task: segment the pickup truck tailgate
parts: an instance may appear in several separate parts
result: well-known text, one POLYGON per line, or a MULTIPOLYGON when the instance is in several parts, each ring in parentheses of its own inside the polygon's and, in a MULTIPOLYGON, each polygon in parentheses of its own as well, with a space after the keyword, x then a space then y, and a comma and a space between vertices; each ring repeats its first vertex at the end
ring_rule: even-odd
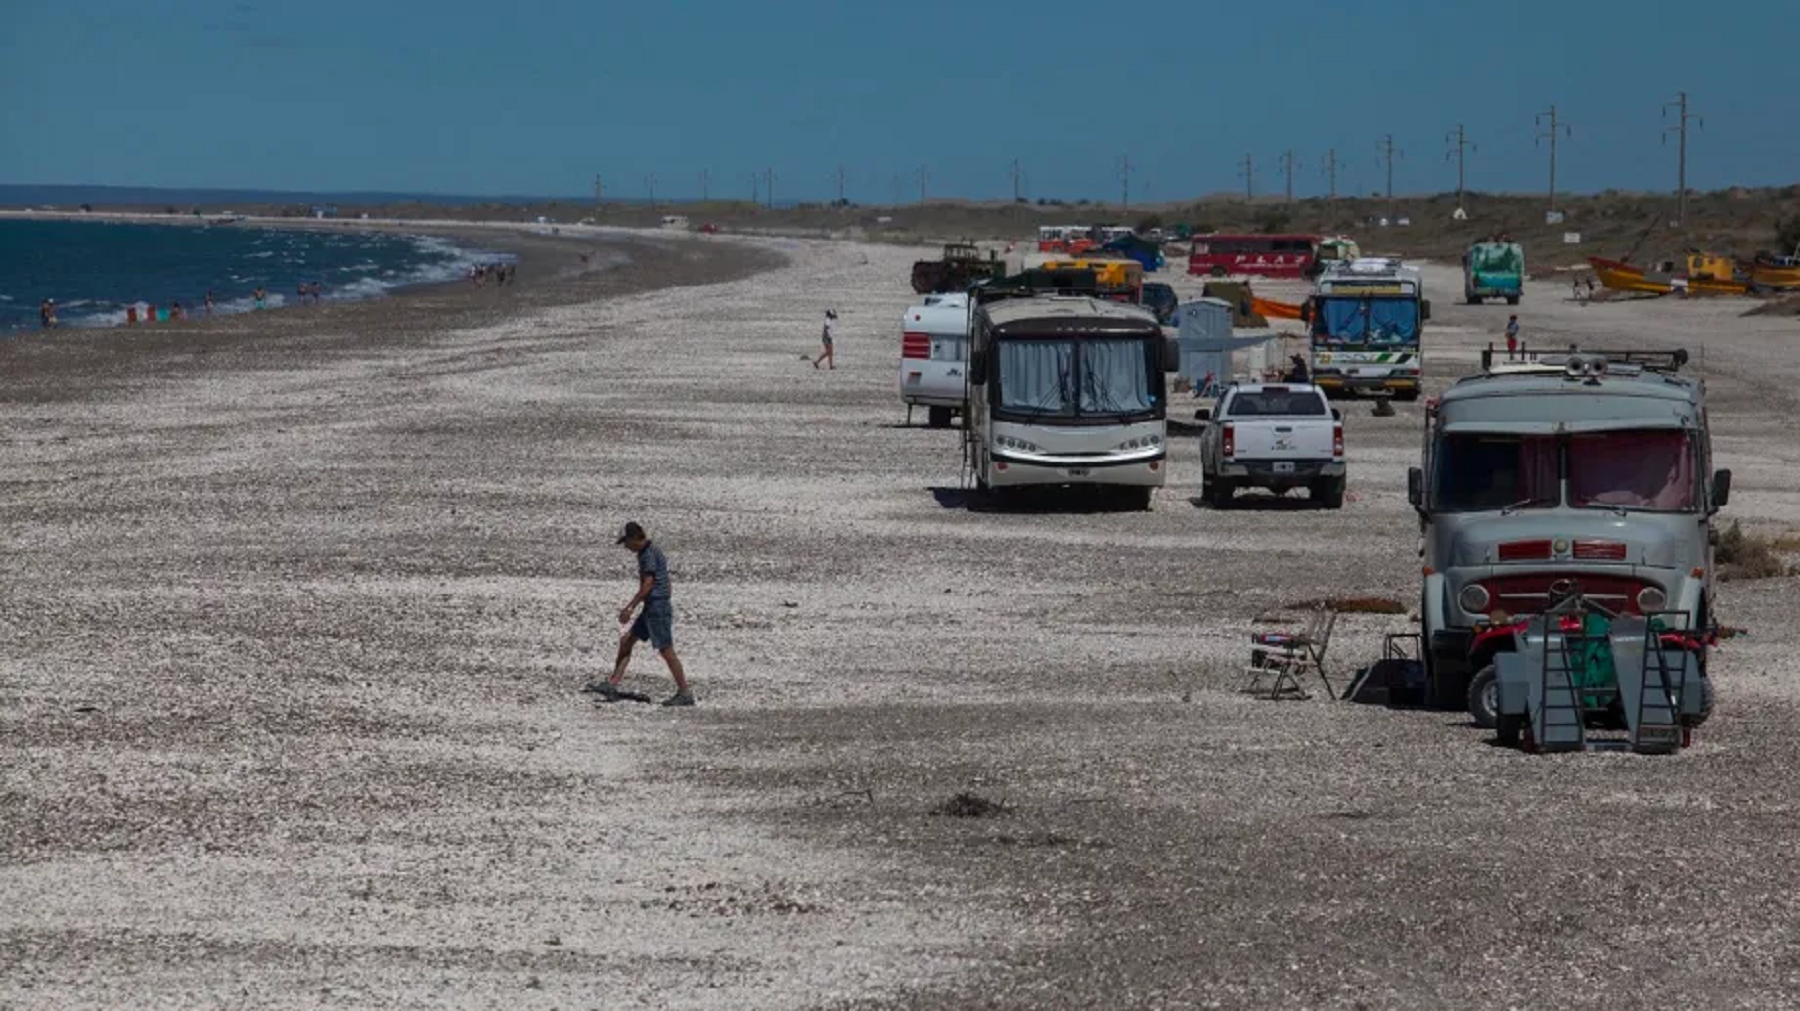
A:
POLYGON ((1309 460, 1330 459, 1333 455, 1333 439, 1334 423, 1330 417, 1286 418, 1230 419, 1234 432, 1234 458, 1240 460, 1309 460))

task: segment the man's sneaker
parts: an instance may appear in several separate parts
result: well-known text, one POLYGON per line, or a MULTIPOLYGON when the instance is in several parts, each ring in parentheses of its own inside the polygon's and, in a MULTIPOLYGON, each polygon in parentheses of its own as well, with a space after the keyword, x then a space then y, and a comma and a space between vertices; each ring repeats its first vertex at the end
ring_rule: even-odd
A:
POLYGON ((662 703, 662 707, 692 707, 696 705, 696 701, 690 691, 679 691, 662 703))

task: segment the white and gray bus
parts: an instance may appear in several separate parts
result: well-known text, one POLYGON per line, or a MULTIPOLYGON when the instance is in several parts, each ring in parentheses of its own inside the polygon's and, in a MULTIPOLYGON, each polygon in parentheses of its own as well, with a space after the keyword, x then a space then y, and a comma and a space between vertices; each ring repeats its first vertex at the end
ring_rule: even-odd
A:
POLYGON ((996 495, 1021 486, 1115 486, 1139 508, 1149 508, 1154 489, 1166 483, 1166 413, 1165 372, 1171 346, 1151 313, 1142 307, 1086 297, 1037 296, 978 301, 972 311, 967 424, 968 461, 980 491, 996 495))

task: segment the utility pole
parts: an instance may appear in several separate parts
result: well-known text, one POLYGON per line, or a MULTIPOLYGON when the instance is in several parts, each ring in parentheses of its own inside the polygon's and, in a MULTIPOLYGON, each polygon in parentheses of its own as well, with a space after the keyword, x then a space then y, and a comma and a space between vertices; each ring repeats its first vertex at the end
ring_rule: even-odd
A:
POLYGON ((1247 202, 1254 202, 1254 188, 1253 184, 1254 172, 1253 157, 1247 153, 1244 158, 1243 165, 1239 173, 1245 181, 1247 202))
POLYGON ((1010 163, 1010 173, 1013 190, 1013 198, 1015 203, 1022 202, 1023 196, 1022 190, 1023 172, 1020 160, 1016 158, 1010 163))
POLYGON ((899 174, 892 175, 892 205, 898 207, 902 202, 905 187, 903 177, 899 174))
POLYGON ((1281 155, 1279 160, 1283 167, 1285 175, 1285 201, 1289 204, 1293 204, 1293 176, 1297 163, 1292 149, 1288 149, 1281 155))
POLYGON ((1393 189, 1393 165, 1395 157, 1404 157, 1404 151, 1399 149, 1395 148, 1392 134, 1385 134, 1378 147, 1386 168, 1386 193, 1391 216, 1393 209, 1394 194, 1393 189))
POLYGON ((1122 188, 1121 195, 1121 209, 1128 209, 1129 201, 1131 165, 1128 154, 1120 156, 1119 167, 1122 188))
POLYGON ((1336 192, 1337 164, 1335 150, 1334 148, 1328 150, 1323 168, 1328 178, 1328 200, 1335 203, 1336 192))
POLYGON ((845 169, 840 165, 836 171, 838 203, 841 206, 845 205, 845 184, 846 176, 845 169))
POLYGON ((1541 141, 1547 138, 1549 142, 1549 177, 1548 210, 1555 211, 1557 146, 1559 135, 1572 136, 1572 128, 1567 124, 1560 121, 1556 107, 1553 103, 1546 112, 1539 113, 1534 119, 1534 125, 1543 126, 1547 120, 1548 128, 1547 133, 1538 134, 1536 140, 1541 141))
POLYGON ((773 210, 773 188, 776 176, 772 168, 765 169, 765 185, 766 208, 773 210))
POLYGON ((601 176, 596 174, 594 178, 594 210, 597 218, 601 208, 603 190, 601 176))
POLYGON ((654 174, 650 174, 645 177, 646 186, 648 193, 650 205, 652 209, 656 209, 655 186, 656 178, 654 174))
POLYGON ((702 202, 709 200, 709 193, 710 173, 703 169, 699 174, 702 202))
POLYGON ((1678 109, 1677 123, 1663 129, 1662 140, 1666 144, 1669 133, 1677 133, 1679 138, 1678 185, 1678 206, 1676 222, 1677 226, 1685 225, 1688 190, 1686 179, 1688 120, 1695 119, 1704 129, 1704 119, 1689 112, 1686 91, 1681 91, 1676 101, 1663 104, 1663 114, 1666 119, 1671 108, 1678 109))
POLYGON ((917 174, 917 178, 920 193, 919 202, 923 205, 926 201, 927 186, 929 175, 927 166, 921 165, 917 174))
POLYGON ((1465 182, 1465 150, 1478 150, 1477 146, 1466 138, 1463 124, 1459 124, 1446 136, 1446 143, 1450 145, 1450 150, 1446 154, 1446 159, 1455 158, 1457 165, 1457 182, 1456 191, 1458 208, 1461 208, 1464 202, 1465 182))

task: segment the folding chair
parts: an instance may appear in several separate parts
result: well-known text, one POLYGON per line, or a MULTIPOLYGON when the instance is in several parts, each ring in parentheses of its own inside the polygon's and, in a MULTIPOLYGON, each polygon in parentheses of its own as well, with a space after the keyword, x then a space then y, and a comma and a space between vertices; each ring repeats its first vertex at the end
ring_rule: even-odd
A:
POLYGON ((1257 695, 1266 690, 1268 698, 1294 697, 1303 699, 1310 697, 1300 683, 1301 677, 1309 671, 1316 673, 1330 698, 1336 699, 1339 693, 1332 684, 1325 665, 1326 655, 1337 615, 1335 611, 1320 606, 1312 615, 1305 630, 1301 632, 1256 633, 1252 635, 1251 659, 1246 671, 1248 677, 1242 691, 1257 695))

